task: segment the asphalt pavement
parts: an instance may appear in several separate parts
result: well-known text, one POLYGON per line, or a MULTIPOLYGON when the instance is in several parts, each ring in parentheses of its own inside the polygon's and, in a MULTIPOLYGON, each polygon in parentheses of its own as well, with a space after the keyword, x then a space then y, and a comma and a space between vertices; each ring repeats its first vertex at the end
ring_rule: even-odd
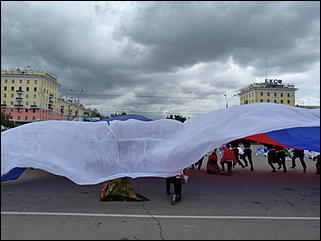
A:
POLYGON ((103 184, 91 185, 78 185, 66 178, 49 173, 42 170, 28 169, 18 180, 1 182, 1 239, 6 240, 18 239, 23 240, 62 240, 93 239, 116 240, 272 240, 320 240, 320 176, 315 173, 315 162, 311 159, 305 158, 308 168, 307 173, 303 173, 299 160, 296 169, 290 169, 290 162, 287 162, 288 172, 279 171, 273 174, 264 156, 254 156, 254 171, 250 171, 249 166, 243 169, 238 165, 234 168, 232 176, 220 176, 206 173, 206 157, 200 170, 191 170, 190 177, 187 183, 183 185, 183 194, 181 202, 171 205, 170 196, 166 195, 164 178, 139 178, 131 180, 135 190, 151 200, 145 202, 125 201, 118 201, 100 202, 98 195, 103 184))

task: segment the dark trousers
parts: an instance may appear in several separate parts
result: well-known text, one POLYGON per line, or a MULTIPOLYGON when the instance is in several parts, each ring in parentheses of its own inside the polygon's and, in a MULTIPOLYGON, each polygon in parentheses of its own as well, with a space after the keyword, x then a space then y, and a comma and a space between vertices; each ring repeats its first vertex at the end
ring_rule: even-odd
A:
POLYGON ((292 158, 292 168, 295 168, 296 164, 295 162, 296 158, 300 158, 299 159, 303 168, 303 171, 306 172, 306 168, 307 168, 306 164, 304 160, 304 155, 294 155, 292 158))
POLYGON ((245 165, 248 165, 248 162, 250 163, 251 170, 253 169, 252 154, 252 150, 250 149, 244 149, 244 155, 243 153, 242 158, 244 161, 245 165), (247 163, 246 157, 248 160, 248 161, 247 163))
POLYGON ((201 159, 194 164, 193 163, 191 168, 194 169, 194 165, 198 166, 198 169, 199 171, 202 165, 203 160, 203 156, 201 159))
POLYGON ((224 161, 226 162, 221 162, 222 170, 225 170, 224 166, 226 163, 227 167, 228 172, 231 172, 232 168, 232 161, 224 161))
POLYGON ((176 201, 179 201, 181 199, 182 185, 182 179, 178 178, 175 177, 177 176, 172 176, 174 177, 170 177, 166 178, 166 190, 167 194, 170 194, 170 184, 173 183, 174 185, 174 192, 176 195, 176 201))
POLYGON ((280 152, 277 152, 277 157, 279 165, 283 166, 283 168, 284 172, 288 171, 286 170, 285 157, 285 152, 283 151, 280 152))
POLYGON ((233 166, 235 166, 237 164, 241 165, 242 169, 244 166, 239 159, 239 149, 237 148, 233 148, 234 153, 237 161, 236 162, 233 166))
POLYGON ((268 163, 271 167, 273 171, 276 171, 274 165, 272 164, 277 163, 276 151, 272 150, 274 151, 269 151, 268 154, 268 163))

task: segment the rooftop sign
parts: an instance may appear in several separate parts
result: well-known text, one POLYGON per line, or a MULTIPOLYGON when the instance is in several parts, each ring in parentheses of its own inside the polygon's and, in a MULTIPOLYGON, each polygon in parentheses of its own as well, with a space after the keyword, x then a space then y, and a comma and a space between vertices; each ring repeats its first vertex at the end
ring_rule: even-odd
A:
POLYGON ((265 79, 265 83, 268 84, 277 84, 275 85, 279 84, 282 84, 282 80, 274 79, 265 79))

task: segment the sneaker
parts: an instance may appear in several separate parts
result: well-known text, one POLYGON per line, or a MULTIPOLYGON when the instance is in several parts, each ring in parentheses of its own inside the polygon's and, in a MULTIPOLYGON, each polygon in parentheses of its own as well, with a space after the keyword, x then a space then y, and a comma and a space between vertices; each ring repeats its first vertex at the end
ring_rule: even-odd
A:
POLYGON ((273 168, 272 172, 276 172, 275 168, 274 170, 273 168))
POLYGON ((278 169, 279 170, 283 167, 281 166, 279 166, 278 169))
POLYGON ((290 168, 295 169, 295 166, 291 166, 290 168))
POLYGON ((171 200, 171 204, 174 205, 176 201, 176 194, 174 194, 171 200))
POLYGON ((254 168, 252 166, 250 170, 253 171, 254 171, 254 168))

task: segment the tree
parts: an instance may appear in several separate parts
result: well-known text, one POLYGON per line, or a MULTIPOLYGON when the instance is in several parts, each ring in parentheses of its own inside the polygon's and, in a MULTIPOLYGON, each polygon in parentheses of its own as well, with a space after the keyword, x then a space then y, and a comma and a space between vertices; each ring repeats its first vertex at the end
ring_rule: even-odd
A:
POLYGON ((124 115, 128 115, 127 114, 126 112, 118 113, 115 112, 114 114, 111 114, 111 117, 115 117, 124 115))
POLYGON ((173 115, 175 116, 171 115, 169 116, 167 116, 166 119, 172 119, 182 122, 184 122, 187 118, 183 116, 179 115, 173 115))
POLYGON ((10 128, 14 127, 14 123, 10 120, 11 115, 6 113, 3 111, 1 111, 1 125, 3 125, 5 127, 10 128))

